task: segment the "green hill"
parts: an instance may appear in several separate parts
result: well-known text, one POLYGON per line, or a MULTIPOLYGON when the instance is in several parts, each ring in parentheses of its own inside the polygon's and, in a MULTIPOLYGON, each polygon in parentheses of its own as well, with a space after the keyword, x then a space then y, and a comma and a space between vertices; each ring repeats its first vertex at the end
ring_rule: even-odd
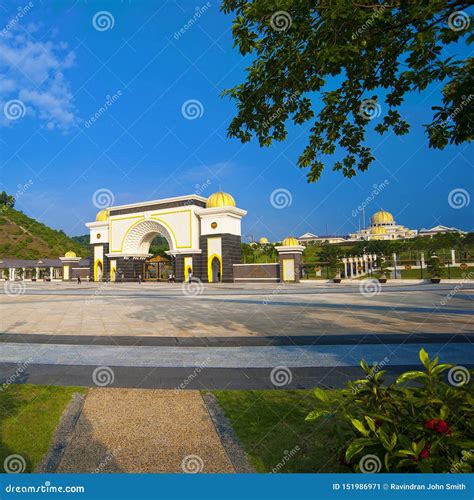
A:
POLYGON ((3 205, 0 211, 0 258, 20 258, 27 259, 50 258, 56 258, 63 255, 70 250, 74 251, 78 256, 87 257, 89 253, 88 245, 84 245, 67 236, 63 231, 52 229, 45 225, 29 217, 22 212, 10 207, 3 205))

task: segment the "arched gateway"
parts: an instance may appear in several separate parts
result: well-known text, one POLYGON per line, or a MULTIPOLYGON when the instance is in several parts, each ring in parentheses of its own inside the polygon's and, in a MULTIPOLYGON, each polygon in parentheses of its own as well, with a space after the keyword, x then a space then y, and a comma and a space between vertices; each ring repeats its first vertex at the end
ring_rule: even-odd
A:
POLYGON ((182 281, 192 272, 193 277, 209 282, 230 282, 234 280, 233 265, 240 263, 241 251, 241 219, 247 212, 236 207, 234 199, 227 193, 218 192, 207 198, 196 195, 191 195, 120 206, 110 207, 97 213, 96 221, 85 224, 90 230, 91 256, 90 261, 91 273, 96 281, 122 279, 126 281, 138 281, 140 274, 143 278, 144 264, 151 256, 149 250, 151 242, 158 234, 167 240, 169 247, 168 254, 174 258, 173 269, 177 281, 182 281))

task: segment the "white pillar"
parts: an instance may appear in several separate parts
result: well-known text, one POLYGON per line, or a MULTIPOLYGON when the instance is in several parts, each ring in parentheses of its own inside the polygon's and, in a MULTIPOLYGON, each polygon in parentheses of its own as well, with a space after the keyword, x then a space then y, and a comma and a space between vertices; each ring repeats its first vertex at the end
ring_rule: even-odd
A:
POLYGON ((426 267, 425 266, 425 261, 424 254, 425 253, 421 252, 420 259, 420 263, 422 268, 426 267))
POLYGON ((353 258, 351 257, 349 257, 348 260, 350 272, 350 276, 352 279, 353 273, 353 258))
POLYGON ((344 266, 344 275, 347 280, 348 277, 348 273, 347 258, 342 258, 342 259, 344 266))
POLYGON ((364 268, 364 273, 367 274, 368 274, 368 257, 365 253, 363 256, 364 268))
POLYGON ((40 277, 39 274, 39 267, 36 267, 36 278, 38 281, 40 277))
POLYGON ((16 269, 14 268, 10 268, 11 276, 10 275, 10 280, 15 280, 15 273, 16 269))
POLYGON ((456 264, 455 255, 455 250, 453 249, 451 249, 451 255, 452 265, 454 266, 456 264))
POLYGON ((393 253, 392 258, 393 256, 393 261, 394 275, 395 280, 397 276, 397 257, 396 253, 393 253))
POLYGON ((25 267, 22 267, 22 280, 24 280, 26 275, 26 271, 25 267))
POLYGON ((53 274, 54 268, 52 267, 50 267, 50 278, 52 281, 53 277, 53 274))

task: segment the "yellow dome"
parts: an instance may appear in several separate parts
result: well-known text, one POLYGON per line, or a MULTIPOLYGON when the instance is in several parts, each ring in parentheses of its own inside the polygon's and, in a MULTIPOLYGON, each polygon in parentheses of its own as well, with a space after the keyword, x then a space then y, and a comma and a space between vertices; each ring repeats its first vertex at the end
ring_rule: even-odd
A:
POLYGON ((284 239, 282 243, 282 246, 299 246, 299 244, 298 240, 294 237, 288 237, 284 239))
POLYGON ((72 251, 69 251, 65 253, 65 257, 70 257, 75 258, 77 257, 76 253, 72 251))
POLYGON ((382 226, 376 226, 378 227, 373 227, 371 230, 371 234, 380 235, 387 234, 386 228, 382 226))
POLYGON ((206 208, 210 208, 231 207, 235 207, 236 205, 234 198, 230 194, 220 191, 218 191, 209 197, 206 204, 206 208))
POLYGON ((259 239, 259 243, 262 244, 268 244, 269 242, 269 241, 266 237, 262 237, 259 239))
POLYGON ((103 209, 98 212, 96 216, 96 221, 104 222, 108 220, 109 216, 109 210, 107 209, 103 209))
POLYGON ((374 213, 371 219, 372 225, 389 223, 394 222, 394 219, 391 213, 388 212, 383 210, 381 210, 375 213, 374 213))

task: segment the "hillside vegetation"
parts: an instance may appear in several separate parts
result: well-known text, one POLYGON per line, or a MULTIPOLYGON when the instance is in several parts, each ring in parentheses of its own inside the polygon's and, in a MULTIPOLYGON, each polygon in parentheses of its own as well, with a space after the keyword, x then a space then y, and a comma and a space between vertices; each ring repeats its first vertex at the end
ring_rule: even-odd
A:
POLYGON ((69 237, 62 230, 55 230, 29 217, 22 212, 10 207, 3 205, 0 211, 0 258, 18 258, 27 259, 50 258, 56 258, 63 255, 70 250, 74 251, 78 256, 87 257, 89 252, 88 246, 85 246, 69 237))

